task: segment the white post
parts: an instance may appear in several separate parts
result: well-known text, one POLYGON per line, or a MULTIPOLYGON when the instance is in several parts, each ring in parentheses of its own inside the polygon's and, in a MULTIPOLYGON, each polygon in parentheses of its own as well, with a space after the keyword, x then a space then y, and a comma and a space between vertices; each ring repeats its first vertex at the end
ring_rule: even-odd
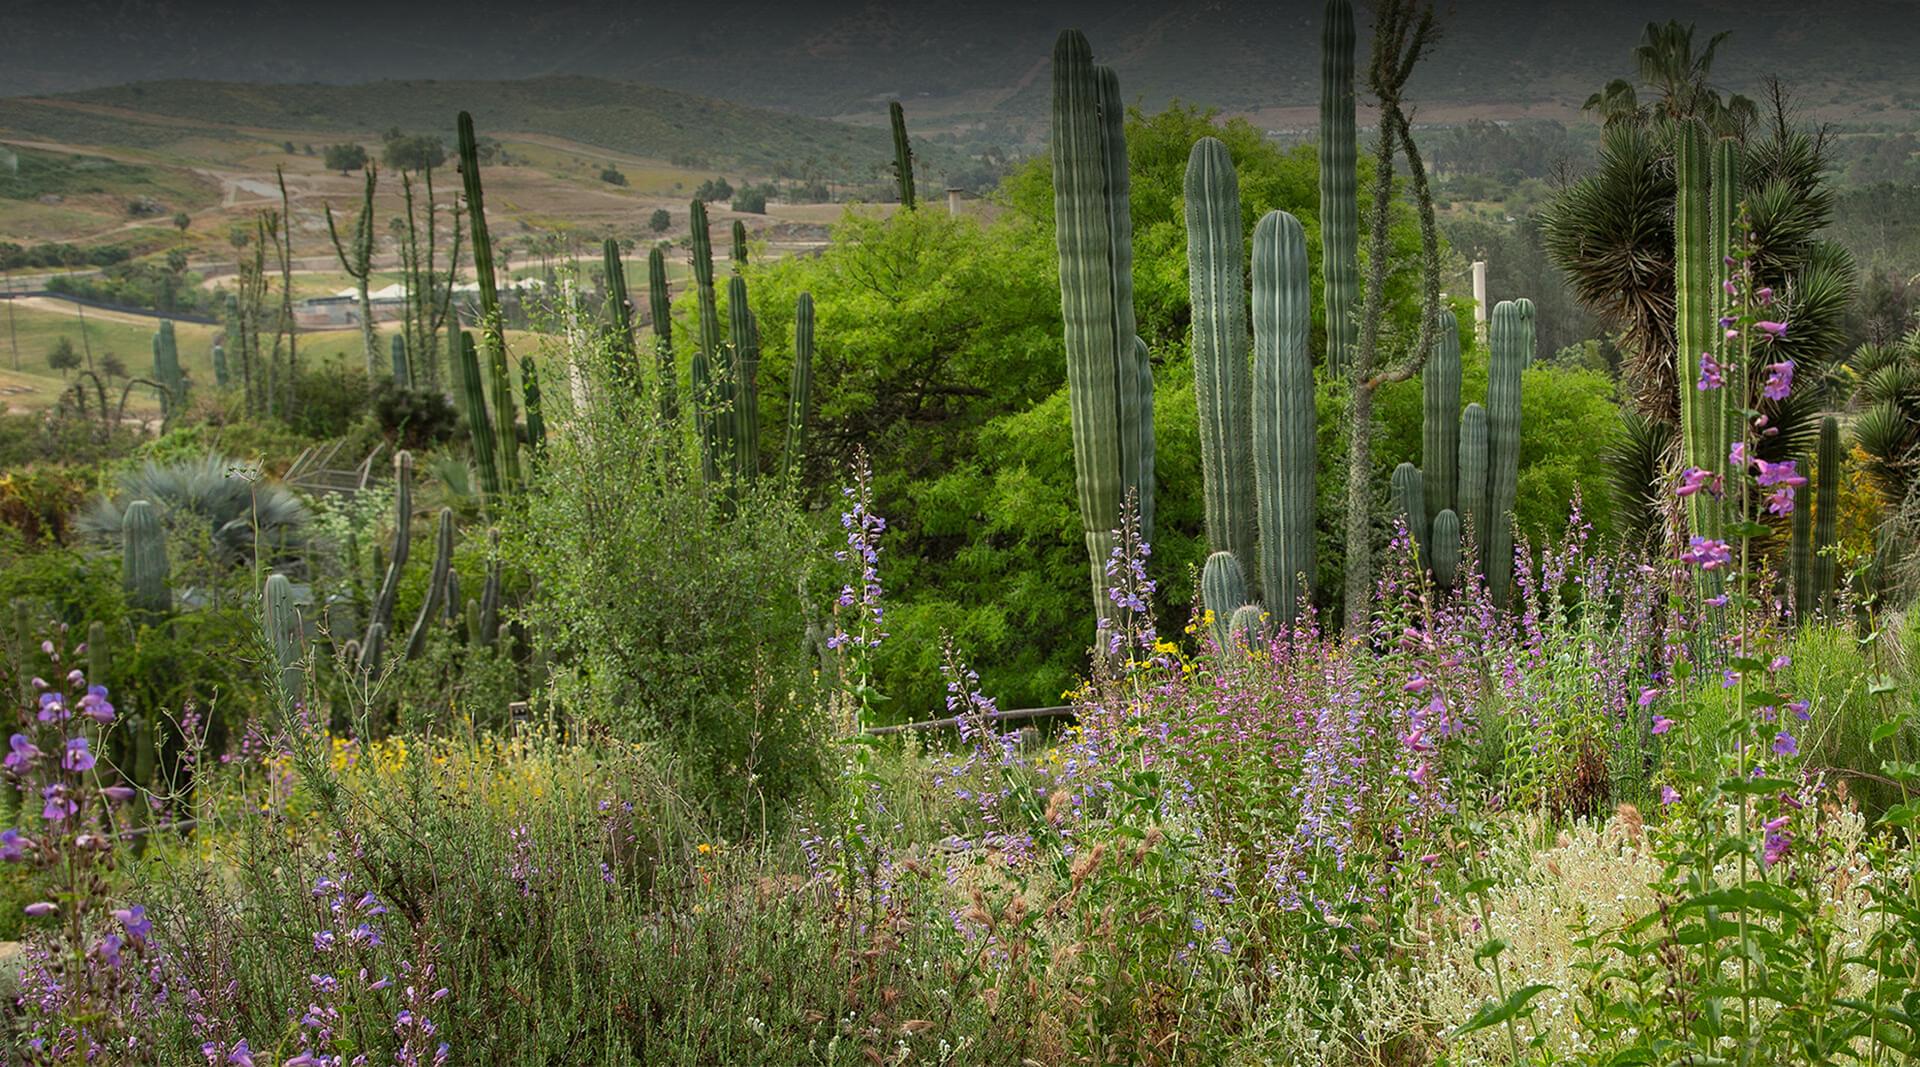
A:
POLYGON ((1486 336, 1489 315, 1487 299, 1487 263, 1483 260, 1475 260, 1471 266, 1473 296, 1475 303, 1475 318, 1476 336, 1483 340, 1486 336))

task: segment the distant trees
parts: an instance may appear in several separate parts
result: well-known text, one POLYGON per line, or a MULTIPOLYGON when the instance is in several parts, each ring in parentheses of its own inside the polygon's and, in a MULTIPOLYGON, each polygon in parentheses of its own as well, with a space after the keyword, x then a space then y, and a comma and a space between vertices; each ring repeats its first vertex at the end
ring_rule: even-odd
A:
POLYGON ((607 166, 600 171, 599 178, 602 182, 617 186, 625 186, 629 183, 626 176, 614 166, 607 166))
POLYGON ((656 233, 663 233, 671 227, 671 216, 668 210, 664 208, 654 209, 649 219, 649 228, 656 233))
POLYGON ((419 171, 442 165, 447 157, 445 143, 436 135, 406 135, 396 127, 388 130, 383 139, 382 161, 389 169, 407 172, 419 171))
POLYGON ((734 195, 731 201, 731 208, 737 212, 765 214, 768 197, 768 189, 764 186, 742 186, 734 195))
POLYGON ((733 186, 723 177, 717 177, 703 182, 696 190, 694 198, 706 202, 711 202, 731 199, 735 191, 733 186))
POLYGON ((46 357, 50 368, 60 372, 64 375, 82 365, 82 358, 70 338, 64 337, 59 338, 46 357))
POLYGON ((334 144, 325 146, 323 156, 326 167, 344 175, 363 168, 367 165, 369 157, 365 147, 356 143, 334 144))
POLYGON ((126 262, 132 257, 130 251, 122 246, 114 245, 85 248, 65 243, 46 243, 25 247, 11 242, 0 242, 0 269, 10 270, 26 268, 77 267, 88 266, 103 267, 126 262))

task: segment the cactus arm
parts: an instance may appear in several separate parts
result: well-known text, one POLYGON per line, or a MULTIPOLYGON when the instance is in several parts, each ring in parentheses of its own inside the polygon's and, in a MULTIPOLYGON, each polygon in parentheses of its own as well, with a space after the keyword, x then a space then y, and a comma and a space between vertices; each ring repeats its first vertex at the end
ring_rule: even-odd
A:
POLYGON ((262 625, 265 637, 273 651, 283 708, 290 708, 301 696, 305 672, 300 665, 304 655, 302 626, 290 581, 285 575, 276 573, 268 577, 264 586, 262 604, 262 625))
POLYGON ((1391 484, 1396 514, 1404 523, 1418 550, 1418 557, 1423 566, 1428 562, 1427 544, 1429 540, 1425 515, 1424 480, 1423 471, 1407 462, 1401 462, 1392 473, 1391 484))
POLYGON ((655 343, 660 414, 663 424, 670 426, 678 420, 678 378, 673 348, 671 308, 664 253, 657 245, 649 253, 649 308, 655 343))
POLYGON ((1452 588, 1457 580, 1461 551, 1461 526, 1456 512, 1450 509, 1444 509, 1433 517, 1430 527, 1431 544, 1428 551, 1435 580, 1442 588, 1452 588))
POLYGON ((504 321, 500 307, 489 229, 486 220, 475 132, 471 115, 463 110, 458 117, 459 154, 469 217, 470 241, 479 295, 481 330, 489 366, 495 427, 494 438, 500 483, 503 489, 516 489, 522 481, 518 452, 516 421, 504 335, 504 321))
POLYGON ((461 330, 458 339, 458 366, 464 412, 483 491, 488 499, 497 499, 503 490, 496 459, 493 424, 489 415, 479 367, 476 345, 470 332, 461 330))
POLYGON ((1459 507, 1457 511, 1464 533, 1478 545, 1484 546, 1486 542, 1488 475, 1488 421, 1485 408, 1480 403, 1469 403, 1462 412, 1459 445, 1458 495, 1459 507))
POLYGON ((412 661, 424 653, 434 617, 448 597, 450 581, 454 526, 452 509, 443 507, 440 512, 436 540, 436 553, 425 598, 409 636, 404 658, 412 661))
POLYGON ((1344 376, 1357 338, 1354 317, 1359 285, 1358 260, 1358 204, 1357 141, 1354 86, 1355 29, 1351 0, 1328 0, 1323 18, 1320 114, 1319 185, 1327 349, 1326 364, 1330 377, 1344 376))
POLYGON ((911 148, 902 105, 897 101, 892 101, 889 107, 895 158, 894 162, 900 202, 905 210, 914 210, 916 206, 916 195, 911 148))

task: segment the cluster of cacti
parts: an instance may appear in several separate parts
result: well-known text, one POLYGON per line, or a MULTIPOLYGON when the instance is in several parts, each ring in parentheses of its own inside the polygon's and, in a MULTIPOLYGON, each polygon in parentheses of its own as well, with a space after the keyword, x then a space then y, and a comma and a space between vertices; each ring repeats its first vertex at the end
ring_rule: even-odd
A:
MULTIPOLYGON (((483 486, 490 498, 517 490, 523 483, 519 457, 517 422, 489 231, 486 220, 475 131, 470 113, 461 112, 458 117, 459 154, 469 219, 469 229, 478 295, 481 331, 486 350, 488 391, 492 408, 490 450, 495 454, 482 463, 483 486)), ((477 373, 463 373, 462 387, 467 394, 466 410, 477 454, 482 448, 480 424, 470 420, 488 418, 487 402, 477 373)), ((465 371, 471 368, 464 350, 460 364, 465 371)), ((463 334, 463 351, 471 341, 463 334)))
POLYGON ((153 377, 164 389, 162 400, 164 417, 170 419, 185 409, 188 398, 188 381, 179 359, 176 337, 173 322, 163 319, 152 339, 153 377))
POLYGON ((147 622, 157 621, 172 611, 170 568, 163 527, 154 506, 148 500, 134 500, 126 506, 121 525, 123 586, 128 607, 135 617, 147 622))
POLYGON ((1320 222, 1322 235, 1325 319, 1328 341, 1326 364, 1329 376, 1337 378, 1345 373, 1357 335, 1356 311, 1359 287, 1358 260, 1358 231, 1357 144, 1354 81, 1355 32, 1351 0, 1328 0, 1323 19, 1319 165, 1320 222))
POLYGON ((1125 111, 1114 71, 1094 64, 1086 37, 1072 30, 1061 33, 1054 49, 1051 158, 1055 197, 1055 227, 1061 286, 1077 494, 1096 605, 1102 619, 1112 614, 1107 571, 1126 500, 1136 500, 1140 538, 1151 542, 1154 499, 1153 379, 1145 345, 1136 334, 1132 286, 1132 247, 1128 161, 1124 132, 1125 111))
POLYGON ((905 210, 913 210, 916 205, 916 198, 911 149, 902 104, 894 100, 889 107, 895 157, 893 165, 898 185, 900 202, 905 210))

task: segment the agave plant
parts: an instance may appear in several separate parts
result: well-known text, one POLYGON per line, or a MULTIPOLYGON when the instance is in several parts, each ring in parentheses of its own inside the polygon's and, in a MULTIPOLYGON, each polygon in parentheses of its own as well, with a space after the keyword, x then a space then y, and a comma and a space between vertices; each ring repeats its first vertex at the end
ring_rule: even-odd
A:
POLYGON ((1890 345, 1863 344, 1851 357, 1848 369, 1855 383, 1850 403, 1858 412, 1851 426, 1854 442, 1866 456, 1866 469, 1890 509, 1899 509, 1910 496, 1920 469, 1920 327, 1890 345))
POLYGON ((309 511, 299 497, 283 486, 258 477, 249 467, 212 453, 198 458, 165 463, 150 462, 119 477, 114 494, 100 497, 77 521, 83 531, 108 539, 118 539, 128 502, 145 499, 160 511, 161 520, 172 530, 203 533, 216 562, 233 567, 256 557, 275 558, 297 553, 306 546, 309 511))

